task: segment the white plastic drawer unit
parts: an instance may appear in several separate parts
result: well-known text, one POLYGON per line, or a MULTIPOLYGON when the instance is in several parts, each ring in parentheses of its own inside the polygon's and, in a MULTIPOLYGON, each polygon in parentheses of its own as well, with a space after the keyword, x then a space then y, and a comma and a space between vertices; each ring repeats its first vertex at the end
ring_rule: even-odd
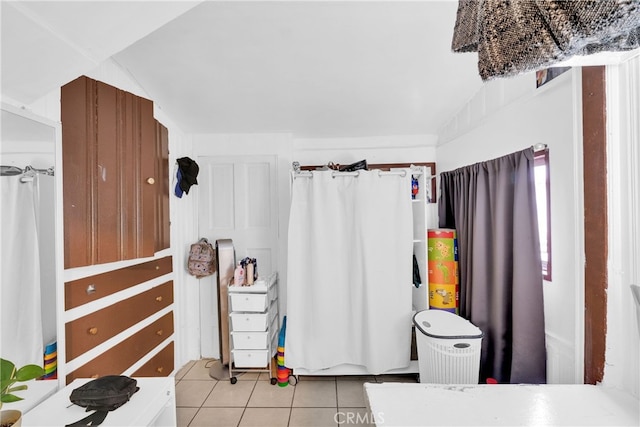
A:
POLYGON ((233 359, 236 368, 264 368, 269 364, 268 351, 267 349, 259 350, 246 350, 234 349, 233 351, 232 349, 233 359))
POLYGON ((231 306, 231 310, 235 312, 263 312, 267 309, 269 300, 267 293, 230 293, 231 306))
POLYGON ((267 330, 269 313, 238 313, 234 312, 230 313, 231 325, 231 331, 252 332, 261 332, 267 330))
POLYGON ((268 333, 267 331, 263 332, 243 332, 233 331, 231 333, 233 345, 233 348, 239 350, 264 349, 268 348, 268 340, 267 342, 268 333))

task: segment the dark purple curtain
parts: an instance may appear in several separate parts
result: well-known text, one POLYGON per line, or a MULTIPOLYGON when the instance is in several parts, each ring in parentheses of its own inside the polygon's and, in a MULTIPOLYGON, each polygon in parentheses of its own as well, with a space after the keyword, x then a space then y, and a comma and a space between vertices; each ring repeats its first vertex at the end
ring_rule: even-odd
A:
POLYGON ((528 149, 493 160, 476 164, 441 174, 441 197, 439 201, 439 225, 443 228, 453 228, 457 230, 459 251, 460 315, 469 320, 483 331, 480 379, 493 378, 502 383, 520 383, 541 384, 546 382, 546 359, 542 275, 536 208, 533 149, 528 149))

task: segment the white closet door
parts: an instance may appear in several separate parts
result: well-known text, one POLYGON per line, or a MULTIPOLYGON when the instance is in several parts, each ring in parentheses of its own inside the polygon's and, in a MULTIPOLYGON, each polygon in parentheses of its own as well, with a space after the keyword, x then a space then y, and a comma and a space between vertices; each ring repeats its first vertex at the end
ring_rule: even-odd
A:
MULTIPOLYGON (((198 182, 200 196, 199 203, 199 236, 208 238, 213 245, 217 239, 232 239, 236 255, 236 262, 247 256, 257 260, 258 272, 260 276, 267 276, 277 269, 278 208, 276 156, 215 156, 198 158, 199 169, 198 182)), ((217 294, 214 286, 206 285, 201 287, 201 352, 204 357, 219 357, 219 345, 217 311, 217 294)), ((215 277, 212 284, 216 284, 215 277)))

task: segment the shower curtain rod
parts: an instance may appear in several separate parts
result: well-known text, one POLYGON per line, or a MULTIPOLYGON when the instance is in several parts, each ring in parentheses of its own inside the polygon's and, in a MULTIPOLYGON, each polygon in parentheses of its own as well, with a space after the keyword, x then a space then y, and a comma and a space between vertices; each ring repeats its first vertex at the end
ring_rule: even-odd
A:
MULTIPOLYGON (((359 177, 359 171, 348 172, 335 171, 331 173, 333 178, 337 177, 352 176, 359 177)), ((407 172, 403 170, 404 171, 378 171, 378 175, 380 176, 399 175, 405 177, 407 172)), ((293 178, 301 177, 308 178, 313 178, 312 171, 293 171, 293 178)), ((413 175, 418 175, 423 173, 421 171, 412 172, 413 175)))
POLYGON ((35 168, 29 165, 22 169, 16 166, 10 166, 2 165, 0 168, 0 176, 11 176, 23 174, 27 174, 31 175, 39 173, 51 176, 55 176, 54 167, 52 166, 46 169, 35 168))
MULTIPOLYGON (((537 143, 533 145, 532 144, 531 149, 535 152, 537 152, 542 151, 547 149, 547 144, 541 143, 537 143)), ((440 176, 440 172, 436 174, 426 178, 429 180, 431 180, 435 179, 440 176)))

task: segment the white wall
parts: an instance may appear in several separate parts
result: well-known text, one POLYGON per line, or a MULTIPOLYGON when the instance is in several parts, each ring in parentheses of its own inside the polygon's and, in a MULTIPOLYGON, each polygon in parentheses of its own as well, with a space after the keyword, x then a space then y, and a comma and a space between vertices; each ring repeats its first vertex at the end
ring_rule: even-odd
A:
POLYGON ((552 282, 544 282, 544 297, 548 360, 548 383, 582 383, 583 357, 583 296, 583 230, 580 89, 580 69, 572 69, 538 89, 535 88, 535 74, 529 74, 510 79, 496 80, 489 83, 452 119, 442 133, 442 138, 437 149, 438 171, 447 171, 478 162, 495 158, 527 148, 537 143, 547 144, 550 152, 552 270, 552 282))
POLYGON ((603 384, 623 389, 636 397, 640 397, 640 307, 635 307, 629 285, 633 284, 640 285, 640 267, 637 262, 640 257, 640 120, 640 55, 622 64, 607 67, 607 107, 608 133, 607 137, 608 221, 608 266, 606 359, 603 384))

